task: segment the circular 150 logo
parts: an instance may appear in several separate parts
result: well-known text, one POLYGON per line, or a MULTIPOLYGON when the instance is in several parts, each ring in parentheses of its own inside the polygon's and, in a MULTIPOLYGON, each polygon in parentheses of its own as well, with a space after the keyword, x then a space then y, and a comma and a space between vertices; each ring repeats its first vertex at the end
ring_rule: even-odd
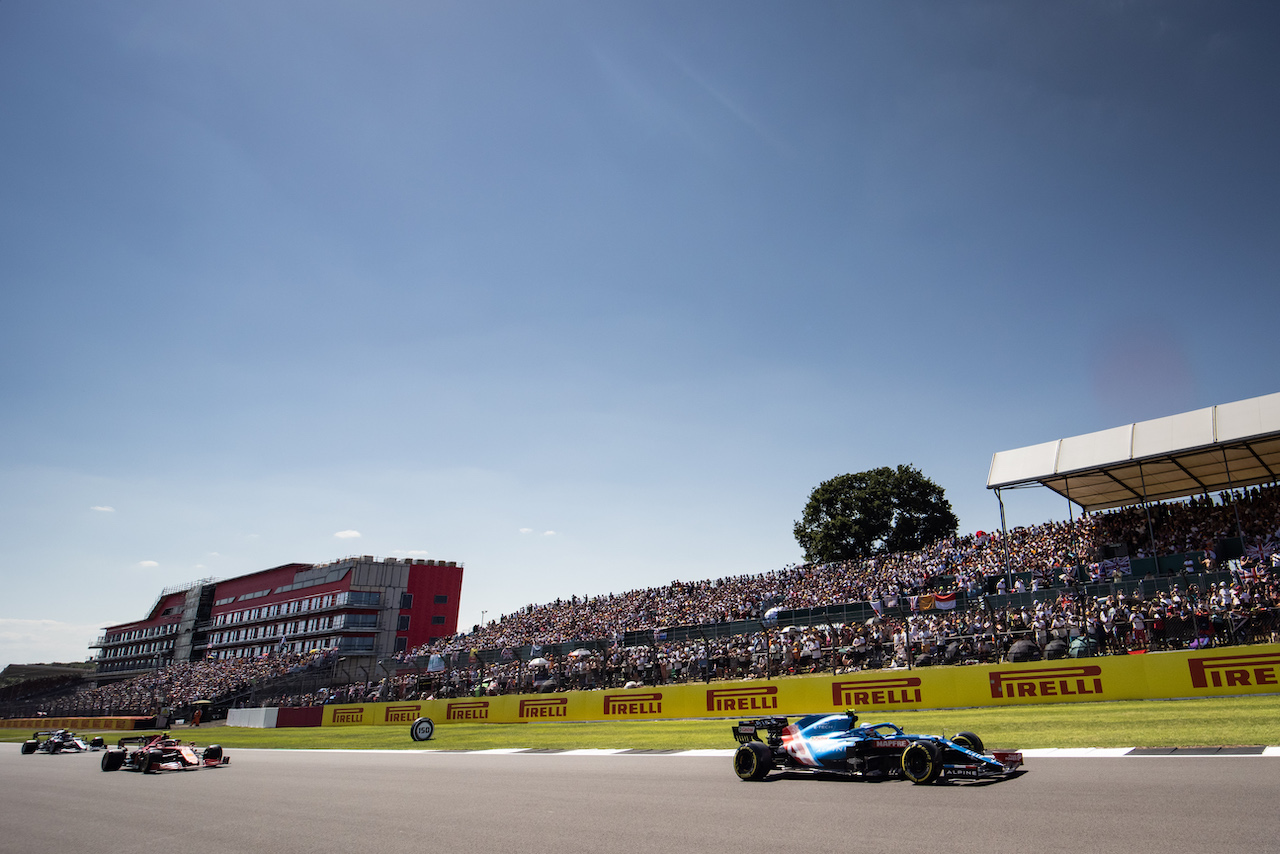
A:
POLYGON ((434 730, 434 723, 430 718, 424 717, 419 717, 412 724, 410 730, 411 736, 414 741, 424 741, 428 740, 433 736, 434 730))

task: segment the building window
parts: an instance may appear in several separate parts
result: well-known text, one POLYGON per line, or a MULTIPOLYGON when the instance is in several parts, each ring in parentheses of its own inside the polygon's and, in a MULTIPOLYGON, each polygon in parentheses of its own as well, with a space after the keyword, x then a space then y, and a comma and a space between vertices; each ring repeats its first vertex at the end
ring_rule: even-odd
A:
POLYGON ((446 617, 443 615, 432 615, 432 624, 440 625, 446 623, 446 617))
POLYGON ((407 593, 402 593, 400 599, 400 608, 403 610, 411 610, 413 606, 413 594, 407 593))
POLYGON ((397 653, 405 652, 407 649, 407 637, 397 637, 395 640, 395 644, 394 651, 397 653))
POLYGON ((397 631, 408 631, 410 626, 410 615, 399 615, 397 627, 397 631))
POLYGON ((445 594, 436 594, 434 597, 434 604, 448 604, 448 596, 445 594))

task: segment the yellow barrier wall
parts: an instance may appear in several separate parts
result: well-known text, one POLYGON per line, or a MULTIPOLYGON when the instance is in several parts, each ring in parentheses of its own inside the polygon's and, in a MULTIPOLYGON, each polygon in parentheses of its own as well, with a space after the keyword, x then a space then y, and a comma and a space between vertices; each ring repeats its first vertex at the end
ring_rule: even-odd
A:
POLYGON ((361 725, 403 725, 423 715, 440 724, 459 722, 518 723, 536 721, 580 721, 747 717, 843 711, 852 707, 860 712, 1119 700, 1280 693, 1280 645, 1263 645, 1195 651, 1182 651, 1033 663, 939 667, 737 682, 720 682, 560 693, 385 703, 352 703, 324 707, 324 726, 361 725))

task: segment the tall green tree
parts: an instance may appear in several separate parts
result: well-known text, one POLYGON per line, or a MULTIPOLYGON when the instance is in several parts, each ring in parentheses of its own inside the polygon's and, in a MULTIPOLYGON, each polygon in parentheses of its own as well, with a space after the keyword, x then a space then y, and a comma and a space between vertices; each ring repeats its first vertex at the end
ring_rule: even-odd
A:
POLYGON ((821 483, 811 494, 800 521, 795 522, 793 532, 809 563, 823 563, 837 560, 865 558, 876 554, 913 551, 957 533, 958 521, 942 488, 911 465, 899 465, 896 469, 884 467, 858 473, 841 475, 821 483))

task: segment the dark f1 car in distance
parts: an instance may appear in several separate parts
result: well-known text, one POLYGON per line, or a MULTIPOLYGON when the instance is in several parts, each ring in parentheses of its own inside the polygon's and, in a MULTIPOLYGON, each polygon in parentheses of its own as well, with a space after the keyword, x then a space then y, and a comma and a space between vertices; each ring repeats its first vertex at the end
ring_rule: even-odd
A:
POLYGON ((229 757, 225 755, 221 746, 216 744, 202 749, 191 743, 183 743, 166 733, 153 736, 132 736, 119 739, 117 747, 107 751, 102 758, 101 767, 103 771, 130 770, 145 773, 155 773, 168 770, 184 770, 219 766, 229 764, 229 757), (133 749, 128 749, 126 745, 139 745, 133 749))
POLYGON ((739 722, 732 730, 739 745, 733 759, 735 772, 742 780, 759 781, 776 768, 786 771, 826 772, 867 779, 905 778, 917 784, 958 779, 985 779, 1011 776, 1022 764, 1022 754, 1017 751, 985 752, 981 739, 972 732, 960 732, 949 739, 942 736, 909 734, 888 722, 858 727, 855 712, 803 716, 790 724, 787 717, 772 717, 739 722))
POLYGON ((103 750, 106 744, 100 735, 87 740, 66 729, 58 730, 38 731, 33 734, 33 738, 24 742, 21 746, 21 754, 32 754, 38 752, 54 754, 64 752, 81 752, 103 750))

